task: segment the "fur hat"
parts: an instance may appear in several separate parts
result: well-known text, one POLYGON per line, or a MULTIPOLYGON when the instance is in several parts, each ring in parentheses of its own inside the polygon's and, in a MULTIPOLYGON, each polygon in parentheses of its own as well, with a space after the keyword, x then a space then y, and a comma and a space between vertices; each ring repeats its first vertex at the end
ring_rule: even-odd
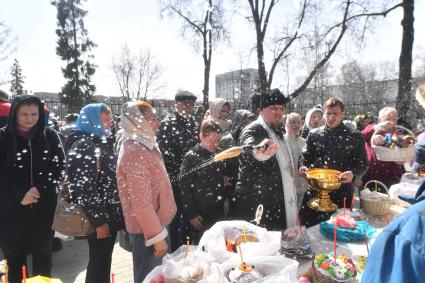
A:
POLYGON ((181 101, 189 100, 196 101, 197 99, 197 97, 192 93, 188 91, 179 91, 175 96, 175 100, 176 102, 181 101))
POLYGON ((286 106, 287 99, 286 98, 283 93, 281 93, 279 89, 276 88, 269 91, 263 92, 261 95, 261 109, 273 105, 282 105, 286 106))

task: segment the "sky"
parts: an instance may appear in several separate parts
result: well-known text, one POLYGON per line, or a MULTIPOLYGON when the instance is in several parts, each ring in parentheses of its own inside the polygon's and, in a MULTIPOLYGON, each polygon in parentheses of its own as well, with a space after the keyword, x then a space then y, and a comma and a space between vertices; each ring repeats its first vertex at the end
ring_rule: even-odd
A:
MULTIPOLYGON (((89 36, 98 46, 94 49, 95 63, 98 67, 93 79, 97 89, 96 94, 108 96, 121 95, 112 69, 112 57, 118 55, 122 45, 127 44, 132 51, 150 48, 157 59, 165 68, 164 81, 166 86, 158 95, 159 97, 172 98, 178 89, 186 89, 201 97, 203 85, 203 63, 201 55, 181 35, 178 21, 160 16, 159 0, 145 0, 141 1, 129 0, 88 0, 83 6, 88 12, 85 23, 89 36)), ((18 59, 25 77, 25 87, 32 92, 59 92, 64 82, 60 68, 65 65, 56 54, 56 8, 47 0, 0 0, 0 17, 12 30, 12 34, 17 37, 17 50, 5 61, 0 66, 0 78, 8 77, 13 58, 18 59)), ((367 39, 367 47, 359 51, 347 40, 340 47, 331 63, 337 66, 352 59, 356 59, 363 63, 374 62, 398 61, 401 43, 401 11, 396 11, 385 18, 382 23, 374 30, 374 34, 367 39)), ((231 34, 232 43, 223 44, 214 50, 210 84, 210 96, 214 98, 215 86, 215 75, 240 68, 239 53, 245 53, 252 47, 255 34, 248 23, 236 14, 229 21, 232 27, 231 34)), ((420 56, 419 51, 425 52, 425 21, 421 15, 425 14, 425 1, 416 1, 415 12, 415 42, 414 57, 420 56)), ((248 58, 244 57, 244 67, 256 68, 255 53, 248 58)), ((1 85, 1 89, 9 90, 9 85, 1 85)), ((295 5, 298 0, 289 0, 295 5)), ((279 77, 275 81, 279 87, 279 77)))

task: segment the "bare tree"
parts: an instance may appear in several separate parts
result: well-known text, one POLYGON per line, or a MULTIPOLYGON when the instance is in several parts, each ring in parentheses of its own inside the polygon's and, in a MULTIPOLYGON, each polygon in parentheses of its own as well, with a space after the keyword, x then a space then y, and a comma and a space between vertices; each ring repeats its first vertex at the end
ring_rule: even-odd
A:
POLYGON ((396 107, 399 113, 400 117, 407 118, 410 105, 410 100, 412 93, 412 53, 414 38, 414 0, 403 0, 403 6, 404 16, 402 22, 401 22, 403 29, 402 43, 399 61, 399 79, 398 92, 396 102, 396 107))
POLYGON ((210 72, 213 50, 214 45, 227 37, 227 31, 224 24, 224 19, 223 0, 168 0, 163 2, 163 11, 167 11, 169 16, 173 16, 175 15, 182 19, 182 33, 185 38, 190 41, 197 50, 201 49, 204 65, 204 76, 203 99, 203 104, 205 109, 208 109, 210 72))
MULTIPOLYGON (((12 37, 11 30, 11 28, 7 26, 5 22, 1 20, 0 21, 0 62, 1 62, 7 59, 16 49, 16 41, 17 41, 16 37, 12 37)), ((0 80, 0 84, 6 83, 6 81, 2 82, 1 78, 0 80)))
POLYGON ((135 67, 135 60, 130 51, 127 45, 124 45, 121 49, 120 55, 116 58, 112 58, 112 68, 115 74, 116 79, 122 96, 128 100, 130 100, 134 96, 131 92, 133 79, 135 67))
MULTIPOLYGON (((251 13, 248 19, 253 23, 256 33, 256 45, 260 86, 258 87, 263 90, 268 89, 271 87, 276 66, 286 57, 291 47, 303 37, 302 28, 306 20, 308 10, 311 5, 309 0, 304 0, 300 6, 298 17, 293 31, 284 36, 280 40, 282 44, 279 52, 276 52, 272 62, 271 67, 267 75, 266 67, 264 61, 264 44, 272 13, 279 0, 248 0, 251 13)), ((306 89, 317 73, 329 60, 336 50, 345 34, 351 25, 360 19, 364 19, 364 26, 366 26, 369 18, 380 16, 385 16, 394 9, 401 6, 401 3, 378 12, 369 12, 368 8, 363 3, 355 3, 351 0, 345 0, 341 6, 342 15, 340 21, 323 30, 317 42, 311 45, 311 48, 316 48, 321 44, 326 44, 327 48, 326 52, 319 57, 316 64, 311 68, 303 82, 290 94, 290 98, 295 98, 306 89)), ((334 15, 337 12, 333 11, 334 15)))
POLYGON ((137 56, 133 55, 127 45, 124 45, 121 49, 120 55, 112 59, 112 67, 122 96, 127 100, 134 99, 147 99, 149 94, 153 94, 163 88, 165 86, 160 82, 164 72, 163 66, 159 64, 150 49, 144 50, 140 50, 137 56))
POLYGON ((0 62, 8 58, 16 49, 16 37, 12 37, 11 30, 11 28, 6 25, 4 21, 0 20, 0 62))
POLYGON ((163 67, 157 62, 150 49, 140 53, 137 59, 138 67, 138 77, 137 84, 139 85, 137 95, 139 99, 143 94, 143 99, 146 100, 149 93, 154 93, 158 91, 164 87, 164 85, 160 83, 160 79, 163 75, 164 71, 163 67))

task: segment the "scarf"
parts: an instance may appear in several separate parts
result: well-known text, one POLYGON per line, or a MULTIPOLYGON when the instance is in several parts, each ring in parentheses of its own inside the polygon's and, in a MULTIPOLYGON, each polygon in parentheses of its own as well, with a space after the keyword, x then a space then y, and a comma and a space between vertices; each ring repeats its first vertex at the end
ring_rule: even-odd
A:
POLYGON ((273 143, 278 144, 278 151, 276 156, 280 170, 284 195, 285 207, 285 211, 287 227, 288 229, 297 225, 297 198, 295 182, 294 175, 295 177, 294 167, 293 165, 294 163, 287 144, 285 140, 278 137, 275 133, 260 115, 257 120, 263 127, 267 132, 269 136, 273 143))
POLYGON ((152 129, 149 124, 140 111, 136 103, 134 102, 129 102, 124 104, 121 111, 121 120, 120 124, 123 132, 123 139, 129 139, 134 140, 144 145, 149 149, 152 150, 157 144, 155 133, 152 129))

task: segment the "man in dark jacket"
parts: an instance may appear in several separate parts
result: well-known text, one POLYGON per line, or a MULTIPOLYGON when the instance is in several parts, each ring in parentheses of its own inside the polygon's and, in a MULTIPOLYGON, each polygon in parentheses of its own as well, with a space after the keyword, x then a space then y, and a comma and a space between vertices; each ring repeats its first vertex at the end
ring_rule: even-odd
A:
POLYGON ((61 142, 56 132, 52 129, 45 127, 43 104, 37 97, 26 95, 19 95, 12 100, 11 111, 6 128, 0 128, 0 240, 3 253, 8 262, 9 270, 9 279, 11 283, 17 283, 22 281, 22 265, 26 264, 27 254, 32 254, 32 267, 33 275, 41 275, 51 277, 52 257, 52 243, 54 233, 51 229, 56 205, 58 184, 62 177, 62 171, 64 167, 64 154, 61 142))
MULTIPOLYGON (((286 146, 283 137, 284 132, 282 124, 285 110, 286 100, 285 96, 277 89, 275 89, 261 94, 261 109, 259 118, 244 129, 240 137, 240 146, 269 145, 265 148, 261 148, 253 151, 252 154, 245 154, 240 157, 239 175, 235 190, 236 197, 234 205, 234 217, 249 221, 254 219, 257 208, 262 203, 264 211, 261 224, 269 230, 281 230, 287 227, 287 209, 291 206, 296 208, 296 198, 289 200, 286 198, 292 194, 284 188, 283 181, 290 183, 293 181, 289 176, 287 180, 282 174, 283 170, 290 167, 281 168, 280 154, 279 150, 283 150, 286 146)), ((297 216, 294 215, 294 222, 297 216)))
POLYGON ((178 185, 180 170, 184 155, 193 147, 198 143, 198 126, 192 115, 194 104, 197 98, 195 95, 187 91, 179 91, 175 97, 175 111, 165 117, 161 124, 160 128, 157 133, 157 139, 160 150, 163 155, 166 168, 173 188, 173 192, 177 207, 177 212, 173 222, 169 225, 169 229, 171 244, 171 251, 175 251, 180 246, 182 242, 179 236, 179 230, 181 215, 181 208, 180 195, 178 185))
POLYGON ((11 104, 10 104, 8 96, 4 91, 0 90, 0 128, 5 126, 7 124, 7 120, 9 115, 10 109, 11 104))
MULTIPOLYGON (((339 98, 333 97, 326 101, 325 106, 325 114, 326 124, 319 128, 313 129, 309 134, 306 141, 306 145, 299 159, 299 172, 303 177, 308 169, 317 168, 325 168, 334 169, 342 172, 340 177, 343 183, 341 188, 331 194, 331 198, 339 207, 343 207, 345 197, 347 204, 351 203, 353 195, 353 187, 352 182, 355 178, 361 178, 367 169, 367 160, 363 138, 360 132, 353 131, 342 123, 345 113, 345 106, 339 98)), ((309 200, 315 196, 317 192, 309 188, 304 198, 300 211, 300 216, 302 224, 308 227, 312 226, 329 219, 332 213, 321 212, 311 209, 307 204, 309 200)))

